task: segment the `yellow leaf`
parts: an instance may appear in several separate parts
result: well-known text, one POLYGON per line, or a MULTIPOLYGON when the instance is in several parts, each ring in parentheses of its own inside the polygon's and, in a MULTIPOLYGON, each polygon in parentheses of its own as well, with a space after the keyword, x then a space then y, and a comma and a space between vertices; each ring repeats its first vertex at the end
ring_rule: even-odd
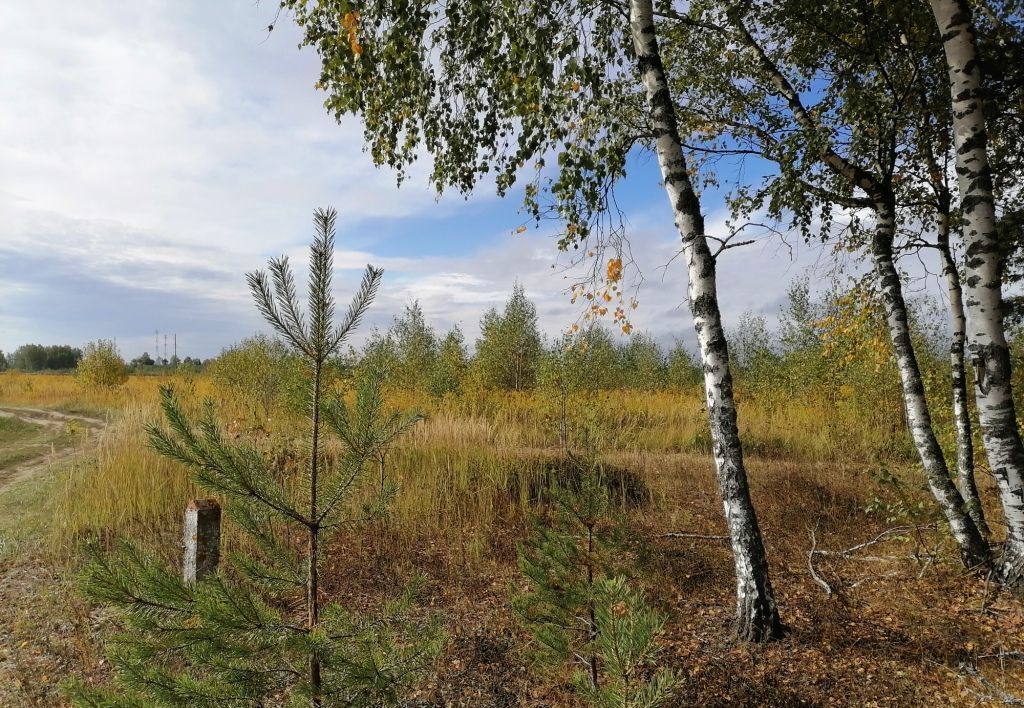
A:
POLYGON ((607 268, 607 280, 613 283, 621 279, 622 275, 622 262, 620 258, 613 258, 608 261, 607 268))

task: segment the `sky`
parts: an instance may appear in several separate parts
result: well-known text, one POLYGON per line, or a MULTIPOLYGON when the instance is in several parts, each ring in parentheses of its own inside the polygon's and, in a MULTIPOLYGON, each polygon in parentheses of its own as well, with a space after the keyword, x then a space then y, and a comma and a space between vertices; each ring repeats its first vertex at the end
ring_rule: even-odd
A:
MULTIPOLYGON (((268 36, 274 2, 173 0, 93 1, 38 0, 0 4, 0 25, 7 29, 0 50, 0 351, 30 342, 81 345, 97 338, 115 339, 126 359, 154 349, 154 332, 177 334, 178 354, 209 358, 228 345, 267 327, 261 322, 245 286, 244 274, 282 253, 304 262, 314 207, 333 205, 339 212, 335 283, 339 302, 346 302, 367 262, 386 269, 380 295, 354 345, 416 298, 436 329, 459 325, 472 345, 483 310, 504 302, 517 279, 536 303, 542 328, 551 336, 571 325, 583 312, 566 294, 567 275, 558 261, 553 225, 515 234, 523 220, 516 191, 503 201, 484 189, 466 199, 454 194, 436 197, 420 171, 398 189, 392 172, 374 167, 362 148, 362 129, 354 117, 338 123, 323 109, 323 96, 313 88, 320 70, 315 54, 298 48, 299 31, 284 17, 268 36)), ((634 325, 663 342, 694 339, 685 299, 685 270, 668 206, 652 157, 636 156, 621 191, 632 252, 642 276, 634 325)), ((725 324, 734 326, 744 311, 776 318, 790 282, 796 277, 824 278, 828 253, 769 240, 722 254, 719 281, 725 324)), ((707 199, 704 208, 711 233, 722 232, 724 215, 707 199)))

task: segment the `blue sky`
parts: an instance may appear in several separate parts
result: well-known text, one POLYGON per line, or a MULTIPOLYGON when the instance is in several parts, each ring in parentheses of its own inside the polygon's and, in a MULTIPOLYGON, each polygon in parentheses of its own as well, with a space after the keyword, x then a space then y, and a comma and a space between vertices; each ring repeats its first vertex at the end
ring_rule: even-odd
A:
MULTIPOLYGON (((343 300, 367 261, 385 267, 385 282, 369 323, 385 327, 404 304, 417 297, 435 327, 460 324, 471 343, 483 310, 502 303, 517 278, 537 303, 543 329, 554 335, 582 314, 565 294, 551 227, 516 235, 518 194, 501 201, 485 190, 466 200, 455 194, 436 199, 420 170, 398 190, 392 172, 376 169, 362 151, 360 126, 354 118, 338 124, 327 115, 315 89, 319 63, 310 51, 298 51, 298 31, 284 17, 269 38, 264 29, 274 14, 274 3, 234 0, 213 3, 176 0, 97 1, 86 3, 40 0, 0 5, 0 24, 7 29, 0 57, 0 347, 6 352, 26 342, 83 344, 95 338, 116 338, 127 359, 152 348, 154 330, 177 332, 179 353, 206 357, 263 327, 244 287, 244 272, 261 267, 269 256, 287 252, 302 262, 313 208, 333 204, 340 212, 337 292, 343 300)), ((685 300, 685 270, 680 259, 668 264, 678 245, 654 162, 649 157, 636 160, 622 193, 633 251, 644 277, 634 323, 663 341, 694 338, 685 300)), ((721 260, 720 285, 727 325, 746 310, 775 316, 791 279, 803 275, 821 278, 823 255, 810 247, 767 242, 728 252, 721 260)), ((719 207, 709 197, 704 204, 712 234, 723 227, 719 207)))

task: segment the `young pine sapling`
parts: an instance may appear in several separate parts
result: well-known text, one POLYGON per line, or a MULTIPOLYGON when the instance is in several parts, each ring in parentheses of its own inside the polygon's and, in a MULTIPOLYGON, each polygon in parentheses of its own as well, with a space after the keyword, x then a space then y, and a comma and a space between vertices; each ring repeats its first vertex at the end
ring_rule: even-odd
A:
POLYGON ((534 534, 519 547, 519 566, 527 581, 528 590, 513 597, 513 607, 535 640, 537 663, 555 668, 571 662, 578 668, 573 679, 581 695, 600 708, 653 708, 670 705, 680 679, 670 670, 654 668, 659 651, 658 640, 664 625, 664 615, 649 607, 642 592, 632 587, 615 566, 614 559, 621 551, 618 529, 610 516, 610 494, 598 468, 582 470, 578 486, 552 486, 553 516, 549 524, 537 519, 534 534))
POLYGON ((209 402, 196 422, 189 419, 172 390, 163 389, 161 401, 168 426, 149 426, 150 441, 156 451, 189 467, 196 485, 220 496, 230 517, 248 538, 251 554, 235 553, 231 561, 196 583, 185 583, 177 572, 125 541, 116 554, 96 553, 84 576, 88 594, 119 609, 127 631, 110 644, 118 686, 110 689, 72 685, 69 692, 77 704, 95 706, 333 705, 374 706, 398 704, 404 692, 440 649, 441 635, 436 621, 411 622, 406 616, 420 582, 413 582, 401 598, 373 617, 364 617, 324 600, 319 580, 325 545, 335 531, 381 513, 380 501, 360 508, 355 502, 374 449, 349 444, 337 455, 324 454, 324 424, 344 442, 356 439, 356 431, 372 428, 369 412, 357 406, 352 416, 323 415, 324 369, 373 301, 382 271, 368 266, 361 286, 341 321, 336 323, 331 288, 335 211, 318 209, 315 216, 317 235, 311 248, 308 314, 302 312, 288 260, 283 257, 270 262, 270 276, 253 272, 247 279, 261 313, 303 360, 308 376, 309 451, 303 475, 293 479, 276 470, 256 446, 226 438, 209 402))

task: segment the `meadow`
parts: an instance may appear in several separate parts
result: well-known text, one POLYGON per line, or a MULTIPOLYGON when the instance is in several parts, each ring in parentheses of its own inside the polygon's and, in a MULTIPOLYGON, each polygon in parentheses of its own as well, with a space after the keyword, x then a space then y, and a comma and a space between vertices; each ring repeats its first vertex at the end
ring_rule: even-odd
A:
MULTIPOLYGON (((565 470, 560 466, 562 435, 606 466, 617 510, 630 532, 624 549, 635 580, 667 618, 660 661, 683 676, 679 705, 814 705, 841 702, 858 705, 982 704, 1020 694, 1023 612, 982 576, 966 576, 922 482, 890 373, 860 346, 842 366, 822 355, 747 362, 737 383, 741 432, 787 636, 768 645, 746 645, 730 638, 735 579, 716 486, 702 391, 696 383, 655 389, 617 388, 566 391, 541 384, 529 391, 506 391, 472 383, 440 396, 395 385, 388 388, 388 407, 421 410, 426 416, 389 454, 386 472, 398 491, 385 517, 341 532, 327 551, 323 593, 346 606, 372 612, 419 573, 427 579, 422 609, 442 612, 449 634, 434 671, 415 694, 416 705, 578 705, 567 671, 540 671, 530 662, 530 638, 510 608, 510 597, 523 586, 515 551, 547 507, 543 489, 565 470)), ((42 567, 55 584, 32 600, 4 598, 13 635, 35 649, 13 662, 22 698, 45 706, 59 700, 58 683, 69 676, 97 682, 109 674, 101 649, 111 617, 80 598, 75 588, 83 542, 94 538, 110 546, 118 536, 138 540, 172 566, 179 564, 182 512, 188 500, 201 495, 182 466, 156 454, 148 444, 145 425, 160 421, 159 388, 171 384, 191 412, 210 399, 230 438, 252 441, 287 473, 299 465, 294 454, 303 437, 302 417, 283 392, 259 406, 213 367, 208 372, 130 376, 121 387, 94 388, 69 375, 0 373, 0 406, 55 410, 107 421, 101 434, 78 454, 4 494, 7 531, 24 519, 33 541, 2 557, 6 577, 30 577, 42 567), (48 602, 66 617, 54 626, 37 602, 48 602)), ((991 477, 978 474, 990 518, 998 518, 991 477)), ((935 355, 930 376, 936 398, 944 394, 942 360, 935 355)), ((245 542, 229 522, 225 532, 225 550, 244 550, 245 542)), ((936 425, 951 453, 955 444, 950 421, 939 416, 936 425)), ((332 386, 339 395, 352 397, 348 378, 340 375, 332 386)))

